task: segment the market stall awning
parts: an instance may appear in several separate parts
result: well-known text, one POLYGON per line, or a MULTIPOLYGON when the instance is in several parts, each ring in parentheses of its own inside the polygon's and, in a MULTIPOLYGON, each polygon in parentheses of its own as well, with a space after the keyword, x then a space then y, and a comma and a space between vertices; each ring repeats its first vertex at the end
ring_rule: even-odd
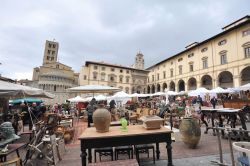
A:
POLYGON ((95 85, 86 85, 84 86, 80 86, 67 89, 69 92, 82 93, 112 93, 116 92, 121 91, 121 89, 114 87, 107 86, 95 85))
POLYGON ((33 97, 50 98, 54 98, 54 95, 45 91, 41 89, 31 87, 27 86, 19 85, 20 84, 15 84, 3 81, 0 80, 0 97, 13 97, 17 98, 24 97, 33 97))
POLYGON ((10 100, 9 103, 12 104, 20 104, 25 102, 28 103, 40 103, 44 102, 40 99, 34 98, 20 98, 22 99, 18 99, 10 100))

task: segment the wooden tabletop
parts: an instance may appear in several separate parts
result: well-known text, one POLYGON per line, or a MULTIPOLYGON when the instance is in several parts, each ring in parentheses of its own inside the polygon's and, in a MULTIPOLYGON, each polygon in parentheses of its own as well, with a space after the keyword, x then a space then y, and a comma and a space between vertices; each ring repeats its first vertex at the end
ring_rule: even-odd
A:
POLYGON ((96 128, 92 127, 91 128, 87 128, 80 136, 78 139, 81 140, 81 139, 98 138, 118 137, 128 136, 139 135, 155 134, 164 133, 172 133, 173 131, 165 127, 161 127, 160 129, 149 130, 145 129, 142 125, 130 125, 129 127, 128 125, 128 130, 127 132, 121 131, 121 127, 119 126, 113 126, 109 128, 109 132, 102 133, 96 132, 96 128))

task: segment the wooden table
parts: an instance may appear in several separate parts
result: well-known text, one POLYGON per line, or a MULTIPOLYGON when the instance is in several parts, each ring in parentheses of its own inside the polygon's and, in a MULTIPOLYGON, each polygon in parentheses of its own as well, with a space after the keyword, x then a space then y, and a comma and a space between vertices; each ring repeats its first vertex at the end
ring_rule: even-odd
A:
POLYGON ((14 144, 8 144, 8 149, 7 147, 8 151, 6 152, 0 152, 0 162, 6 162, 6 157, 13 152, 16 151, 18 157, 20 157, 19 153, 19 149, 20 149, 26 146, 26 144, 24 143, 18 143, 14 144))
POLYGON ((157 159, 159 159, 160 154, 159 147, 159 143, 162 142, 166 142, 166 146, 168 155, 168 166, 172 166, 172 148, 171 144, 172 142, 171 137, 171 133, 174 133, 171 130, 164 127, 162 127, 159 129, 151 130, 147 130, 141 125, 130 125, 127 132, 123 132, 121 131, 119 126, 110 127, 109 132, 101 133, 96 132, 96 129, 92 127, 87 129, 82 133, 78 139, 80 140, 81 144, 81 150, 82 166, 86 166, 87 165, 87 161, 86 160, 87 154, 86 150, 88 149, 88 160, 90 164, 92 161, 92 156, 91 149, 94 148, 108 147, 123 146, 130 145, 145 144, 156 143, 156 149, 157 159))
MULTIPOLYGON (((121 122, 119 121, 111 121, 110 124, 110 126, 121 126, 121 122)), ((90 123, 90 127, 94 127, 94 123, 90 123)))
MULTIPOLYGON (((206 129, 205 134, 207 133, 209 129, 213 129, 213 135, 217 135, 215 133, 214 126, 215 128, 214 120, 216 116, 218 116, 219 122, 219 127, 223 127, 223 121, 222 116, 223 116, 227 115, 232 117, 232 122, 231 127, 235 128, 235 126, 237 115, 240 117, 241 123, 243 129, 246 130, 245 120, 244 119, 241 109, 225 108, 209 108, 211 107, 206 108, 202 107, 204 108, 201 108, 201 114, 202 112, 201 118, 202 122, 204 122, 206 126, 206 129), (208 116, 210 115, 211 117, 212 127, 209 127, 205 119, 204 120, 204 116, 208 116)), ((222 134, 224 134, 223 132, 222 134)))

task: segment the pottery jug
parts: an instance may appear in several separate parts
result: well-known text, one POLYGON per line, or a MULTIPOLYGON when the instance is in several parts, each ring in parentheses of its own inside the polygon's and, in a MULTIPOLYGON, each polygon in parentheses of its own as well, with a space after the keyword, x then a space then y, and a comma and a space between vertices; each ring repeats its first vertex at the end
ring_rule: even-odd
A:
POLYGON ((179 130, 180 130, 181 137, 184 143, 190 148, 196 148, 196 147, 199 142, 201 135, 201 130, 199 125, 197 121, 197 120, 194 119, 190 117, 186 118, 183 118, 180 124, 179 130))
POLYGON ((95 110, 93 114, 93 122, 97 132, 102 132, 100 133, 107 132, 109 131, 109 128, 111 120, 111 115, 109 111, 107 109, 103 108, 99 108, 95 110))

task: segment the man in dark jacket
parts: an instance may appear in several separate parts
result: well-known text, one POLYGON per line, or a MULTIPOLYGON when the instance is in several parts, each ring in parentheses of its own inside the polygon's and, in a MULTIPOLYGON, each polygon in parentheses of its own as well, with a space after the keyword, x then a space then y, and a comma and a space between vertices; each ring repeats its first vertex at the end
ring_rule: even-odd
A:
POLYGON ((97 107, 96 106, 96 102, 95 98, 93 98, 88 105, 86 109, 86 110, 88 114, 88 127, 90 127, 90 123, 93 123, 93 114, 97 107))
POLYGON ((212 105, 215 110, 215 107, 217 103, 217 100, 214 95, 213 97, 210 101, 210 102, 212 105))

